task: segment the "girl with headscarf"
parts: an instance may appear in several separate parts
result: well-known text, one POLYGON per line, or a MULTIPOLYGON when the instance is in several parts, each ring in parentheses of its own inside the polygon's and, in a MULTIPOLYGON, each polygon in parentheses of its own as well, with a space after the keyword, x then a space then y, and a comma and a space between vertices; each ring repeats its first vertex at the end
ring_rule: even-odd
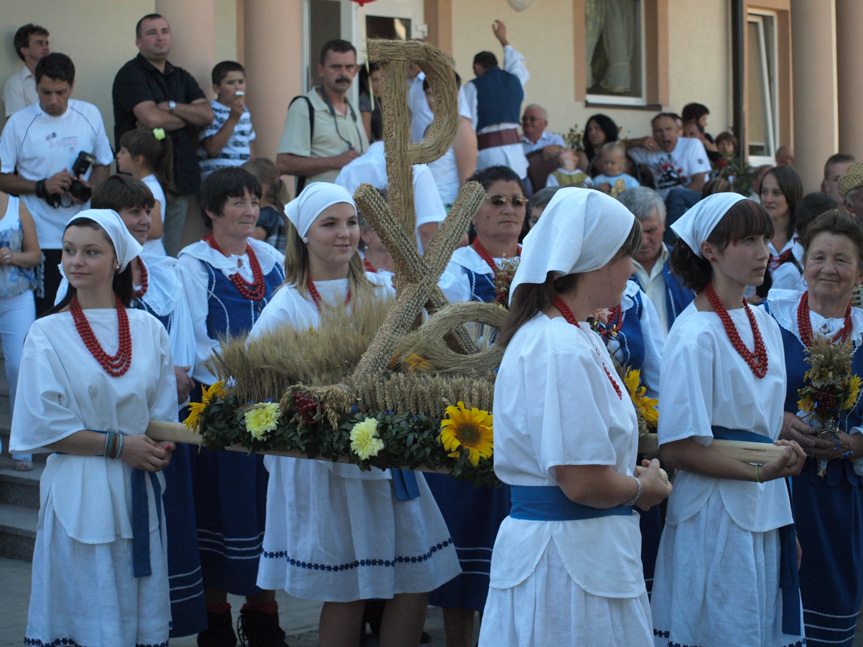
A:
POLYGON ((805 455, 797 443, 778 439, 782 427, 786 377, 781 334, 776 323, 762 308, 750 308, 744 299, 745 288, 762 283, 770 256, 769 243, 774 224, 761 206, 735 193, 719 193, 702 200, 671 226, 679 238, 672 253, 672 268, 698 296, 675 320, 666 342, 660 378, 659 444, 662 461, 678 470, 660 544, 651 602, 656 646, 681 645, 755 647, 784 647, 804 645, 794 532, 788 492, 782 479, 800 473, 805 455), (717 453, 707 445, 715 438, 785 445, 780 458, 761 465, 751 465, 717 453))
POLYGON ((51 451, 41 481, 41 507, 34 554, 31 598, 25 641, 33 645, 69 644, 102 646, 167 645, 170 621, 169 590, 161 494, 165 483, 161 470, 169 464, 173 444, 152 442, 145 434, 149 420, 176 421, 177 393, 167 332, 153 316, 129 307, 133 292, 130 263, 143 249, 112 210, 85 210, 71 219, 63 234, 62 266, 71 286, 64 301, 32 325, 25 341, 10 446, 15 451, 51 451))
POLYGON ((543 645, 644 646, 651 644, 650 610, 642 572, 638 518, 632 506, 647 509, 666 498, 672 487, 661 480, 657 459, 636 467, 638 432, 636 413, 602 340, 591 330, 586 320, 596 308, 609 308, 619 303, 632 270, 631 256, 640 243, 641 228, 631 213, 617 201, 596 191, 568 188, 557 191, 538 223, 525 238, 521 261, 512 284, 510 315, 496 342, 506 346, 495 387, 495 473, 511 488, 512 510, 500 526, 492 557, 489 592, 480 635, 480 646, 513 646, 543 645))
MULTIPOLYGON (((207 366, 211 354, 220 349, 220 340, 226 336, 241 337, 247 335, 283 279, 283 255, 270 245, 253 237, 259 215, 262 187, 256 177, 242 168, 230 167, 216 170, 203 181, 200 192, 201 211, 206 227, 212 231, 201 240, 182 249, 177 261, 177 271, 186 289, 196 341, 196 355, 192 376, 196 383, 193 400, 200 400, 201 388, 214 384, 216 379, 207 366)), ((227 593, 245 596, 247 601, 240 612, 243 631, 252 644, 279 645, 285 636, 278 624, 278 609, 273 591, 263 591, 256 586, 257 569, 265 523, 267 476, 262 456, 202 450, 191 456, 195 501, 195 512, 209 628, 198 634, 199 647, 219 647, 236 641, 227 593)))
MULTIPOLYGON (((365 599, 388 599, 382 622, 380 645, 390 647, 419 644, 429 592, 460 572, 451 537, 422 475, 392 470, 361 471, 356 465, 269 456, 264 461, 270 472, 267 500, 267 524, 257 583, 263 588, 280 588, 297 597, 325 601, 320 618, 320 644, 325 647, 358 645, 365 599), (407 488, 397 488, 396 478, 407 488)), ((252 339, 284 326, 317 329, 323 308, 383 308, 395 293, 387 279, 364 270, 358 253, 359 227, 355 203, 345 188, 329 183, 311 183, 285 209, 289 221, 285 284, 273 297, 251 332, 252 339)))

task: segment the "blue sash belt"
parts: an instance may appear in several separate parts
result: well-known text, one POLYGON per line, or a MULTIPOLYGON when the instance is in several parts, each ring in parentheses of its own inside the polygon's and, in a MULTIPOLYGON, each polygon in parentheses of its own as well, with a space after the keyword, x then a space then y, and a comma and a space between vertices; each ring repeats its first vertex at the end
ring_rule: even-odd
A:
MULTIPOLYGON (((800 605, 799 576, 796 558, 796 531, 793 523, 779 528, 780 550, 780 580, 779 584, 782 591, 782 632, 789 635, 800 635, 802 631, 800 619, 800 605)), ((729 440, 766 443, 772 443, 771 439, 761 434, 743 430, 733 430, 713 425, 712 430, 714 438, 724 440, 729 440)))
POLYGON ((162 518, 160 502, 161 494, 161 487, 156 473, 134 469, 131 478, 132 493, 133 567, 135 577, 147 577, 151 575, 149 536, 149 509, 146 488, 145 474, 149 474, 153 489, 160 529, 162 522, 162 518))
POLYGON ((511 506, 510 517, 525 520, 560 521, 589 519, 610 516, 628 516, 632 514, 632 507, 623 505, 605 509, 594 508, 576 503, 567 497, 559 486, 521 486, 511 485, 511 506))
POLYGON ((420 494, 415 473, 412 471, 407 470, 391 469, 392 480, 397 501, 403 501, 418 498, 420 494))

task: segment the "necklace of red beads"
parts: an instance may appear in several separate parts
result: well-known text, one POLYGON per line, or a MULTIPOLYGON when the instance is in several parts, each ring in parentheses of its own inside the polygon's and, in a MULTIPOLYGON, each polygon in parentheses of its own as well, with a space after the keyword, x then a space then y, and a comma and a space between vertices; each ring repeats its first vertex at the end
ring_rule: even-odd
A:
POLYGON ((145 295, 148 289, 149 282, 148 279, 148 271, 144 263, 140 257, 137 257, 137 263, 140 270, 141 276, 141 288, 135 291, 135 296, 140 299, 145 295))
MULTIPOLYGON (((493 272, 497 272, 497 267, 493 258, 480 242, 478 238, 475 238, 472 244, 473 248, 477 253, 487 264, 491 268, 493 272)), ((517 255, 521 256, 522 247, 521 245, 517 245, 517 255)))
POLYGON ((766 375, 768 368, 768 358, 765 346, 753 312, 744 298, 742 304, 750 323, 752 329, 755 346, 753 351, 748 350, 740 337, 733 321, 713 288, 712 284, 708 284, 704 292, 711 306, 719 317, 733 346, 751 369, 756 378, 762 378, 766 375))
MULTIPOLYGON (((814 342, 808 304, 808 291, 803 294, 798 306, 797 313, 797 322, 801 340, 806 347, 810 347, 814 342)), ((829 341, 832 343, 836 342, 843 343, 849 338, 852 328, 851 307, 850 302, 846 309, 843 328, 829 341)))
POLYGON ((608 314, 607 321, 604 325, 599 326, 597 331, 605 340, 609 337, 616 337, 622 326, 624 318, 624 314, 620 303, 609 310, 608 314))
MULTIPOLYGON (((266 285, 263 273, 259 262, 251 246, 247 244, 246 251, 249 258, 249 262, 253 275, 253 282, 249 283, 237 272, 231 275, 230 279, 240 293, 247 299, 254 301, 259 301, 266 295, 266 285)), ((227 257, 230 256, 223 251, 216 241, 212 233, 209 233, 202 239, 212 247, 227 257)))
MULTIPOLYGON (((574 314, 558 295, 555 295, 552 300, 552 305, 560 311, 564 319, 570 324, 580 328, 577 320, 574 314)), ((611 374, 604 361, 602 361, 600 355, 604 372, 611 383, 619 399, 622 399, 622 392, 620 387, 611 374)))
POLYGON ((119 334, 119 347, 116 355, 110 356, 104 351, 92 330, 86 317, 75 295, 71 300, 70 309, 77 331, 88 350, 110 376, 115 377, 121 376, 127 372, 131 364, 132 354, 132 343, 128 318, 126 310, 119 297, 115 294, 119 334))
MULTIPOLYGON (((317 290, 315 285, 310 276, 307 277, 306 287, 315 304, 318 311, 320 312, 322 308, 322 300, 318 291, 317 290)), ((349 286, 344 303, 347 307, 351 300, 351 291, 349 286)))

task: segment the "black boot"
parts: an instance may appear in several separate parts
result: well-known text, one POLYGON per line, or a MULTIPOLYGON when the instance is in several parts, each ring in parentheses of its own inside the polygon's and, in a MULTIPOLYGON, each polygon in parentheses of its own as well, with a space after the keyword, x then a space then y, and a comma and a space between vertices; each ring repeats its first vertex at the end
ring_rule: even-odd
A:
POLYGON ((204 631, 198 634, 197 639, 197 645, 200 647, 234 647, 237 643, 237 638, 234 632, 230 606, 226 604, 227 609, 216 612, 207 611, 208 627, 204 631))
POLYGON ((284 639, 286 634, 279 626, 279 617, 277 613, 267 613, 250 609, 247 604, 242 607, 237 625, 237 632, 242 645, 250 647, 289 647, 284 639))

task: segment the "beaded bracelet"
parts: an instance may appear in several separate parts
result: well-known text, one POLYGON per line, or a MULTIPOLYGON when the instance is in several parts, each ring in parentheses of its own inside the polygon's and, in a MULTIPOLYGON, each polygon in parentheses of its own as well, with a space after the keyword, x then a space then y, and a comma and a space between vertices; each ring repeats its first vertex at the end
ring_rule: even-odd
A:
POLYGON ((102 455, 108 458, 115 459, 119 458, 122 452, 124 438, 123 434, 115 432, 108 432, 106 435, 105 443, 102 455))
POLYGON ((625 504, 625 506, 634 506, 639 499, 642 493, 642 483, 640 479, 634 476, 629 476, 634 479, 637 483, 638 488, 635 497, 631 501, 625 504))

